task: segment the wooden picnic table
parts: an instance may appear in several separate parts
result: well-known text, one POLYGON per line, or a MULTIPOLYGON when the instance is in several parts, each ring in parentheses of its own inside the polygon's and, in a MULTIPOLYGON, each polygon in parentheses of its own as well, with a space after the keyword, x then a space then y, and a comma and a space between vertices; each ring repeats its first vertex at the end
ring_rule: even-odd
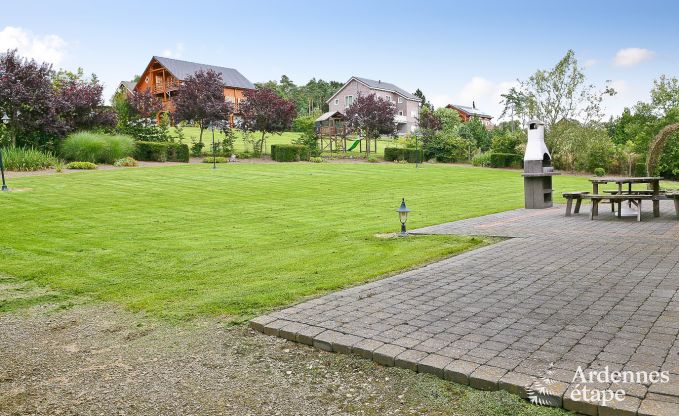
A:
POLYGON ((660 217, 660 202, 658 197, 660 194, 660 181, 664 179, 660 177, 619 177, 614 178, 595 178, 589 179, 593 186, 593 195, 599 195, 599 184, 616 183, 618 186, 618 191, 616 195, 633 194, 632 188, 633 184, 648 184, 652 191, 653 201, 653 211, 654 217, 660 217), (626 190, 622 189, 626 183, 628 185, 626 190))

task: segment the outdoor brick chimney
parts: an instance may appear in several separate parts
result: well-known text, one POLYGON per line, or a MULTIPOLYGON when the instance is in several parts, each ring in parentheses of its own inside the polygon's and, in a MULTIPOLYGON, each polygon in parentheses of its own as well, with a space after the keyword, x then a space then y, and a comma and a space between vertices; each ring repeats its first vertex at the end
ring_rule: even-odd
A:
POLYGON ((560 174, 553 171, 551 155, 544 141, 544 123, 539 120, 530 120, 528 126, 528 139, 524 159, 524 178, 525 208, 530 209, 539 209, 552 207, 553 203, 552 198, 553 193, 552 188, 552 176, 560 174))

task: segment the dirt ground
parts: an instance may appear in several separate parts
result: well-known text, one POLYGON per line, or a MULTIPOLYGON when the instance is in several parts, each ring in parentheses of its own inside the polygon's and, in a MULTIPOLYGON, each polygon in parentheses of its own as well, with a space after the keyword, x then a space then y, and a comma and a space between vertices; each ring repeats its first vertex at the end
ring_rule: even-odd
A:
POLYGON ((0 276, 0 415, 343 415, 380 415, 445 414, 468 415, 522 414, 525 404, 515 397, 500 393, 479 392, 425 375, 395 368, 384 368, 361 358, 323 352, 309 347, 256 333, 243 325, 233 326, 225 320, 212 318, 189 322, 174 323, 123 310, 115 305, 69 296, 10 278, 0 276), (498 403, 504 403, 504 409, 501 413, 496 413, 498 403), (491 403, 493 408, 486 409, 484 403, 491 403))

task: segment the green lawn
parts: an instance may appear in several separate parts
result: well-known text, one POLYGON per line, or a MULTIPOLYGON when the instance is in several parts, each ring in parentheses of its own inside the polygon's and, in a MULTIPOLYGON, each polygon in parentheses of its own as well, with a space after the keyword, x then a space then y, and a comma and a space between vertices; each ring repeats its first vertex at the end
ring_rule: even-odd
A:
MULTIPOLYGON (((245 318, 275 307, 439 258, 483 244, 479 238, 432 236, 397 239, 376 238, 375 234, 398 231, 396 210, 403 196, 413 211, 408 226, 413 228, 520 207, 523 202, 522 179, 518 172, 444 165, 428 165, 416 170, 413 165, 379 164, 291 164, 224 164, 214 170, 203 164, 90 172, 17 178, 9 184, 18 191, 0 195, 0 255, 0 274, 45 284, 65 293, 85 294, 164 317, 183 318, 204 314, 245 318)), ((586 189, 589 185, 584 177, 556 177, 555 191, 586 189)))
MULTIPOLYGON (((300 137, 301 133, 293 132, 285 132, 279 135, 277 134, 270 134, 266 135, 266 154, 270 154, 270 146, 273 144, 290 144, 294 140, 300 137)), ((198 141, 200 133, 200 129, 196 127, 184 127, 185 139, 185 143, 190 145, 192 139, 198 141)), ((243 135, 240 131, 234 130, 237 138, 234 145, 235 152, 252 151, 251 146, 245 144, 242 139, 243 135)), ((394 147, 396 145, 392 139, 386 137, 383 139, 378 140, 377 151, 378 156, 384 155, 384 147, 394 147)), ((211 147, 212 134, 210 130, 203 131, 203 140, 206 145, 204 150, 208 152, 211 147)), ((220 141, 224 138, 224 134, 215 130, 215 140, 220 141)), ((357 147, 357 149, 346 154, 356 157, 360 155, 357 147)), ((350 146, 354 139, 347 139, 347 145, 350 146)), ((331 153, 327 152, 323 155, 328 155, 331 153)), ((173 129, 170 133, 174 134, 173 129)))

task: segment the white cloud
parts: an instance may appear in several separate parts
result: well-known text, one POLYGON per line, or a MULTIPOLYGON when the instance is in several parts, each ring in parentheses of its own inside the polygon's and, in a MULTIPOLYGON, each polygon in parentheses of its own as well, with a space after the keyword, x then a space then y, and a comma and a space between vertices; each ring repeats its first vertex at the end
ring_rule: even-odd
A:
POLYGON ((640 48, 625 48, 619 50, 616 54, 614 59, 614 63, 616 66, 627 67, 636 65, 642 62, 650 59, 654 57, 655 54, 656 53, 648 49, 640 48))
POLYGON ((41 36, 36 35, 31 32, 19 27, 6 26, 0 33, 0 52, 4 52, 10 49, 17 49, 20 55, 24 57, 34 59, 40 62, 48 62, 56 65, 60 64, 64 57, 67 45, 64 39, 54 34, 41 36))
POLYGON ((183 57, 183 55, 185 48, 183 43, 177 43, 173 49, 168 48, 163 51, 163 56, 165 57, 178 59, 183 57))
POLYGON ((589 59, 584 62, 584 68, 589 68, 599 63, 600 62, 596 59, 589 59))

